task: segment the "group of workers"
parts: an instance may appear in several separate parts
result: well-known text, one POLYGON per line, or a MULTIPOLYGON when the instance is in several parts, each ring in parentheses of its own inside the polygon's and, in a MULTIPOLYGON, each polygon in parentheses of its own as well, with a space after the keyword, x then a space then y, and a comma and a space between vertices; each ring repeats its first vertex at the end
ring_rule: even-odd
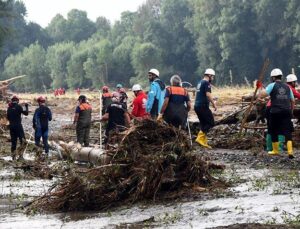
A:
POLYGON ((292 133, 294 130, 292 120, 293 114, 293 110, 295 106, 295 98, 300 99, 300 94, 295 88, 297 83, 297 79, 296 75, 292 74, 287 75, 285 84, 282 80, 283 74, 281 70, 276 68, 271 71, 270 78, 271 76, 272 83, 265 88, 263 88, 261 81, 257 81, 257 87, 262 89, 259 95, 259 99, 265 98, 269 98, 267 105, 266 117, 267 119, 267 129, 266 143, 269 156, 270 155, 278 155, 280 151, 283 151, 285 143, 289 159, 290 158, 294 158, 293 150, 292 137, 292 133))
MULTIPOLYGON (((25 136, 24 129, 23 129, 21 116, 22 114, 26 116, 28 115, 28 104, 24 103, 25 109, 24 111, 23 108, 19 103, 19 98, 14 95, 11 100, 11 101, 8 105, 7 114, 7 118, 9 122, 9 127, 11 139, 11 155, 13 160, 17 159, 21 160, 23 157, 22 153, 16 151, 17 141, 19 139, 21 145, 24 145, 26 141, 25 136)), ((49 124, 48 122, 52 120, 52 114, 50 109, 45 105, 46 99, 41 96, 37 98, 38 107, 34 113, 32 122, 34 131, 34 138, 36 146, 40 146, 40 139, 42 138, 43 145, 46 155, 48 155, 49 149, 48 140, 49 124)))
MULTIPOLYGON (((139 121, 146 119, 153 119, 160 122, 163 121, 178 128, 186 129, 188 122, 188 113, 191 109, 191 101, 187 90, 182 87, 182 81, 179 75, 173 75, 170 80, 170 86, 166 87, 165 83, 159 78, 159 71, 151 68, 148 72, 148 77, 150 84, 150 89, 148 93, 144 92, 140 84, 133 85, 132 90, 135 96, 131 105, 131 112, 128 111, 127 103, 128 97, 122 85, 118 84, 115 92, 110 93, 108 86, 103 86, 102 91, 102 99, 101 122, 107 121, 104 142, 107 144, 111 131, 121 132, 130 125, 130 118, 139 121)), ((269 100, 267 107, 267 123, 268 129, 267 138, 267 147, 269 155, 278 155, 281 148, 282 143, 286 141, 288 156, 293 159, 292 134, 293 129, 292 116, 292 111, 294 107, 294 97, 300 98, 300 93, 295 90, 297 79, 295 75, 291 74, 287 76, 287 84, 282 82, 282 71, 274 68, 271 72, 271 78, 273 82, 264 89, 261 82, 257 81, 257 87, 261 89, 259 100, 268 96, 269 100)), ((217 110, 216 102, 212 96, 211 83, 214 79, 215 73, 214 69, 209 68, 205 70, 203 78, 197 83, 194 109, 200 123, 200 130, 195 141, 202 146, 207 148, 211 148, 208 143, 207 134, 214 125, 214 118, 210 106, 217 110)), ((76 108, 73 124, 76 125, 76 130, 77 142, 84 146, 89 146, 90 130, 91 126, 92 108, 88 102, 86 96, 80 95, 78 99, 79 104, 76 108)), ((19 100, 15 95, 12 99, 7 111, 7 117, 10 123, 10 131, 12 144, 11 149, 13 160, 16 156, 16 148, 17 138, 22 144, 25 140, 25 136, 21 121, 21 114, 28 115, 28 104, 25 104, 25 110, 18 104, 19 100)), ((39 106, 35 112, 33 119, 33 127, 35 130, 35 144, 39 145, 42 136, 45 153, 49 153, 48 138, 48 123, 52 118, 51 110, 45 105, 45 98, 39 96, 38 101, 39 106)))

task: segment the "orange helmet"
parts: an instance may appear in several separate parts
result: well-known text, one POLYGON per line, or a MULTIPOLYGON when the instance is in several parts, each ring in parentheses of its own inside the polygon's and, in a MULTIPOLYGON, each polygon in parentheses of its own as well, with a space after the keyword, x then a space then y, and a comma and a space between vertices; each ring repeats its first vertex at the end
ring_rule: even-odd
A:
POLYGON ((19 102, 19 97, 17 95, 13 95, 13 97, 11 99, 12 102, 16 102, 14 101, 19 102))
POLYGON ((39 103, 41 103, 45 102, 45 98, 43 96, 39 96, 37 99, 38 104, 39 103))

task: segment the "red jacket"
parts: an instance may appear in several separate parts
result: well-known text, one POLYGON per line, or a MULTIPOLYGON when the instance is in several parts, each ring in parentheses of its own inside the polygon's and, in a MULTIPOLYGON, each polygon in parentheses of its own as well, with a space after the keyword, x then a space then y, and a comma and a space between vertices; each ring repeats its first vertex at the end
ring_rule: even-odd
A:
POLYGON ((300 94, 295 88, 288 84, 287 84, 290 88, 292 91, 295 98, 300 99, 300 94))
POLYGON ((144 117, 148 115, 146 112, 147 95, 142 91, 141 91, 133 101, 133 107, 132 112, 131 114, 136 117, 144 117))

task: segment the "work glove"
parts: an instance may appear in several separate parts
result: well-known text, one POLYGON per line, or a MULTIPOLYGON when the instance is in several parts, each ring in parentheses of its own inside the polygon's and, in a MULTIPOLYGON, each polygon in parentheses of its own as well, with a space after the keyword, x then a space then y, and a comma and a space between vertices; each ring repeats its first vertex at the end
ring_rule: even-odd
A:
POLYGON ((163 115, 161 114, 159 114, 157 118, 157 122, 163 122, 163 115))
POLYGON ((256 86, 258 89, 263 87, 263 85, 261 81, 259 80, 256 81, 256 86))

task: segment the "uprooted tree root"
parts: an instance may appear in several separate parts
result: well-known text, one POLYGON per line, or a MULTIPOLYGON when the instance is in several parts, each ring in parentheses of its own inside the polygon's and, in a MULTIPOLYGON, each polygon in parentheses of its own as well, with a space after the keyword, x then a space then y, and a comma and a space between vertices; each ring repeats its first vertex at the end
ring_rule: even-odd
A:
POLYGON ((128 130, 121 136, 122 140, 116 149, 111 149, 108 153, 112 155, 111 163, 90 169, 80 170, 75 170, 59 184, 53 186, 48 193, 32 202, 27 210, 41 210, 54 212, 61 211, 92 210, 101 210, 118 205, 122 203, 133 203, 140 200, 164 200, 170 198, 177 198, 181 195, 203 191, 215 187, 226 187, 225 183, 216 179, 210 175, 209 171, 211 168, 216 169, 224 169, 224 166, 215 165, 207 161, 198 154, 189 152, 191 149, 188 138, 184 132, 175 128, 147 120, 128 130))

